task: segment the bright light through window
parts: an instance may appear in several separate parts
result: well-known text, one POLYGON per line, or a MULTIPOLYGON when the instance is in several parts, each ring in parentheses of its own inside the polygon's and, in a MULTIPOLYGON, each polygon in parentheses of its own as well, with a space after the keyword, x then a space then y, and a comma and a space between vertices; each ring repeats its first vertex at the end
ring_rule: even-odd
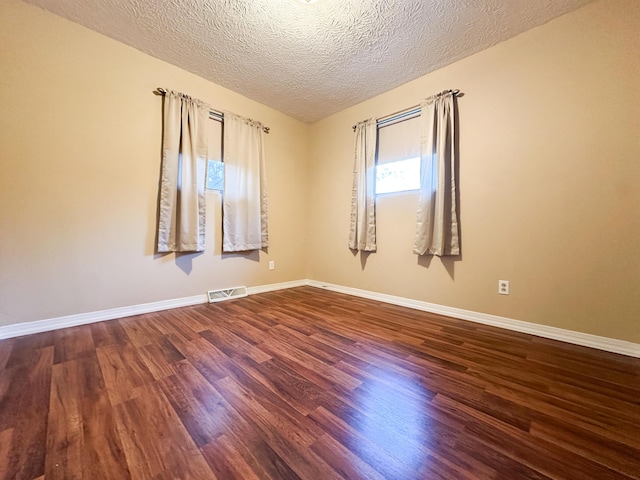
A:
POLYGON ((417 157, 383 164, 376 167, 376 194, 392 193, 405 191, 416 190, 420 188, 420 158, 417 157))
POLYGON ((223 162, 211 160, 208 160, 207 165, 207 169, 206 188, 212 190, 224 191, 224 166, 223 162))

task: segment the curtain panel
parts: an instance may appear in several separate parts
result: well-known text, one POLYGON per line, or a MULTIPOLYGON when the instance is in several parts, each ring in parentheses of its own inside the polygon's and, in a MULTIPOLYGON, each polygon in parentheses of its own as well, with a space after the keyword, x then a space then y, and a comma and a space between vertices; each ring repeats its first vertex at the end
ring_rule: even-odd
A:
POLYGON ((376 248, 376 224, 375 201, 375 160, 377 144, 377 126, 376 119, 370 119, 356 124, 355 139, 355 152, 353 176, 349 242, 349 248, 353 250, 375 252, 376 248))
POLYGON ((417 213, 417 224, 413 252, 419 255, 427 254, 441 256, 460 255, 458 213, 456 200, 455 139, 457 134, 455 130, 456 121, 455 116, 454 94, 448 92, 432 97, 421 104, 420 134, 421 180, 417 213))
POLYGON ((210 108, 206 104, 177 92, 166 91, 164 101, 163 124, 164 122, 158 227, 157 238, 157 252, 198 252, 204 250, 205 236, 205 171, 207 155, 207 124, 210 108))
POLYGON ((223 252, 231 252, 255 250, 268 247, 268 222, 266 169, 263 124, 228 112, 224 112, 224 122, 223 159, 225 167, 223 211, 223 252))

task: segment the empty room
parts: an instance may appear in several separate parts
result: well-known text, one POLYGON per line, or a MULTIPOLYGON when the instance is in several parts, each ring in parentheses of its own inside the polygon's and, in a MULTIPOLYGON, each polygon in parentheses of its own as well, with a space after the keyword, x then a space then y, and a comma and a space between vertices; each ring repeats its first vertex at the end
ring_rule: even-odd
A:
POLYGON ((506 479, 640 479, 640 3, 636 0, 222 0, 1 0, 0 11, 0 479, 272 479, 506 479))

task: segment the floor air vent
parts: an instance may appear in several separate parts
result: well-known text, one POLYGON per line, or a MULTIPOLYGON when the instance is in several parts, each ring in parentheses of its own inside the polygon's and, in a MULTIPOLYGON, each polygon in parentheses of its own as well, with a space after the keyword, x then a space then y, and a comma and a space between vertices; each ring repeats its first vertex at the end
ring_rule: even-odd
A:
POLYGON ((241 287, 236 287, 225 289, 212 290, 207 292, 209 303, 217 302, 229 299, 236 298, 245 297, 248 295, 246 286, 239 286, 241 287))

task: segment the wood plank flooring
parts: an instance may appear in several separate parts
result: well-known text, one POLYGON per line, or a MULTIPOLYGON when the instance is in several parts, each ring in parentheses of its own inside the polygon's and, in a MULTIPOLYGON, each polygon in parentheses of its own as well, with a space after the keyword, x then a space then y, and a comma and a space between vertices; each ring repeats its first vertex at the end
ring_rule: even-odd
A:
POLYGON ((640 479, 640 360, 307 287, 302 287, 214 304, 189 307, 0 341, 0 478, 7 479, 349 479, 640 479))

